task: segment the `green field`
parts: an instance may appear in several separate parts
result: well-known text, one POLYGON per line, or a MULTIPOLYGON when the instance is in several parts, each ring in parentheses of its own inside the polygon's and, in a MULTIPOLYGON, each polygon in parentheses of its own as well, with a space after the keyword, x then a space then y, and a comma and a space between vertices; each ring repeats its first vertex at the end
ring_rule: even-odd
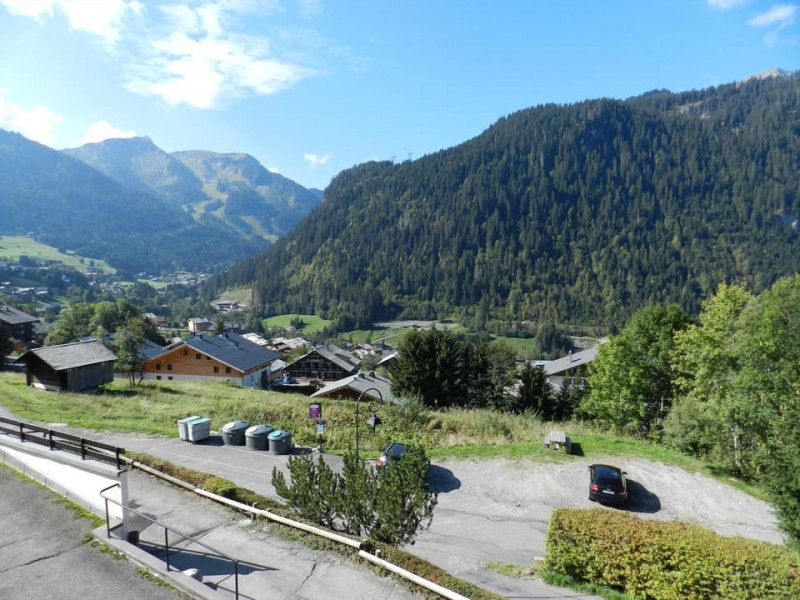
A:
POLYGON ((321 331, 332 322, 324 319, 316 315, 296 314, 289 314, 279 315, 262 320, 265 329, 276 328, 289 329, 291 326, 291 321, 298 317, 302 319, 304 323, 303 328, 296 330, 301 333, 309 334, 321 331))
MULTIPOLYGON (((214 431, 233 420, 241 419, 291 431, 296 444, 309 447, 319 445, 314 420, 308 417, 309 397, 302 395, 243 388, 222 382, 147 382, 135 387, 122 380, 115 381, 101 394, 50 393, 27 387, 24 374, 0 372, 0 402, 23 420, 67 423, 70 427, 174 437, 177 433, 176 420, 192 413, 210 417, 214 431)), ((453 409, 441 412, 387 405, 379 409, 383 424, 374 436, 368 432, 365 413, 361 412, 360 447, 367 455, 375 456, 392 441, 398 440, 423 446, 432 458, 480 459, 501 458, 546 461, 569 461, 587 457, 594 458, 623 456, 658 461, 718 478, 757 497, 764 498, 764 492, 727 477, 721 477, 701 461, 649 442, 607 434, 590 425, 579 422, 558 423, 543 422, 533 414, 515 415, 484 410, 453 409), (543 438, 554 428, 566 430, 573 441, 573 456, 544 450, 543 438)), ((355 405, 353 401, 322 399, 326 429, 322 442, 328 452, 342 453, 355 447, 355 405)))
POLYGON ((54 261, 76 269, 81 272, 85 272, 88 268, 93 268, 106 273, 115 273, 116 270, 103 261, 73 254, 65 254, 50 246, 45 245, 23 236, 0 236, 0 258, 18 261, 20 256, 24 255, 38 261, 54 261), (93 267, 89 266, 91 260, 95 261, 93 267))
POLYGON ((211 304, 215 304, 219 302, 237 302, 241 305, 248 306, 252 304, 252 288, 240 288, 237 289, 226 291, 213 300, 211 304))

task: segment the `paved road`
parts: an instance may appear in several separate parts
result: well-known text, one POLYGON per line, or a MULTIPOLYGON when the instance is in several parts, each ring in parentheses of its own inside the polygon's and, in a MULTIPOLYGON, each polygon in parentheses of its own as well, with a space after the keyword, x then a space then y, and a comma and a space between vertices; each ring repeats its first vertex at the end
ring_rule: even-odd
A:
POLYGON ((0 597, 4 600, 28 600, 40 598, 80 598, 86 600, 176 600, 187 597, 176 590, 158 585, 141 577, 133 564, 123 560, 116 560, 110 553, 102 553, 83 540, 94 528, 89 520, 75 517, 74 513, 64 505, 56 503, 57 495, 23 478, 4 466, 0 468, 0 563, 0 597))

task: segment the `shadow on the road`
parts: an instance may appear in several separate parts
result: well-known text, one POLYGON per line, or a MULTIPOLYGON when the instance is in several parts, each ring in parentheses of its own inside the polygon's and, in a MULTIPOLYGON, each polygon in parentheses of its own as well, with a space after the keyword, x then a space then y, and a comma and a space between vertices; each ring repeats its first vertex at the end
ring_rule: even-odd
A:
POLYGON ((213 446, 220 447, 225 445, 222 436, 218 435, 212 435, 205 439, 194 443, 200 445, 213 446))
MULTIPOLYGON (((208 552, 202 552, 184 548, 170 547, 169 554, 170 569, 183 571, 194 567, 204 576, 218 576, 231 575, 235 572, 232 561, 208 552)), ((238 571, 240 576, 259 571, 273 571, 278 569, 255 563, 244 561, 239 561, 238 571)), ((143 550, 161 560, 166 560, 164 545, 147 542, 141 542, 137 545, 143 550)))
POLYGON ((625 509, 631 512, 650 513, 655 513, 661 510, 661 505, 660 500, 657 495, 649 491, 640 483, 630 479, 627 479, 627 486, 629 497, 625 509))
POLYGON ((441 493, 446 493, 460 488, 461 482, 450 470, 436 465, 430 464, 428 472, 428 486, 431 491, 435 491, 441 493))

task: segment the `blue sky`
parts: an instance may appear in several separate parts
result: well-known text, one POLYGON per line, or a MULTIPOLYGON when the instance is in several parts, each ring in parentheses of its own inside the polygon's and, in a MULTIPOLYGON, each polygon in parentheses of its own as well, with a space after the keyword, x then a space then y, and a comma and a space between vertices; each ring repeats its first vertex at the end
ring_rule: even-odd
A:
POLYGON ((113 137, 148 136, 166 152, 197 149, 252 154, 266 167, 309 187, 324 188, 339 171, 365 161, 417 158, 471 139, 504 115, 542 103, 569 103, 597 97, 624 98, 659 88, 681 91, 732 82, 774 67, 800 71, 800 4, 750 0, 621 0, 614 2, 559 0, 297 0, 238 0, 182 2, 147 0, 0 0, 0 126, 58 149, 113 137))

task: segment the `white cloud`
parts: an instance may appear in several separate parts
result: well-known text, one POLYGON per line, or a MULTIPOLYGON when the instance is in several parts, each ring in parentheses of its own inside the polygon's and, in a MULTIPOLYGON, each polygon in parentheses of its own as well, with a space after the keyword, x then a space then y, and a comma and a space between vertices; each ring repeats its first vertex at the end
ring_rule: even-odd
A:
POLYGON ((138 94, 160 98, 172 106, 184 104, 200 109, 216 108, 232 100, 254 95, 269 95, 283 91, 303 79, 316 74, 315 70, 277 57, 267 37, 237 34, 232 19, 235 14, 257 10, 262 12, 274 9, 275 5, 230 0, 222 3, 206 4, 197 7, 186 5, 161 8, 168 21, 170 33, 164 37, 152 37, 146 42, 140 57, 127 70, 126 88, 138 94))
POLYGON ((113 126, 107 121, 98 121, 90 125, 80 140, 80 145, 91 143, 97 143, 109 139, 113 139, 137 137, 137 133, 133 130, 129 131, 124 131, 113 126))
POLYGON ((72 29, 87 32, 100 37, 108 41, 115 41, 119 39, 123 30, 123 22, 128 15, 135 14, 141 14, 144 6, 137 0, 0 0, 0 4, 4 5, 11 14, 33 18, 40 22, 44 22, 44 17, 52 18, 58 10, 63 13, 72 29))
POLYGON ((742 5, 746 4, 751 0, 707 0, 708 5, 712 8, 723 11, 732 9, 742 5))
POLYGON ((6 91, 1 91, 0 96, 0 128, 15 131, 30 139, 46 145, 52 145, 56 139, 54 127, 62 123, 63 118, 44 105, 38 103, 31 109, 27 109, 4 98, 6 91))
POLYGON ((749 20, 748 24, 754 27, 765 27, 776 26, 781 29, 790 25, 793 23, 798 10, 798 5, 786 4, 774 5, 767 11, 749 20))
POLYGON ((319 16, 323 11, 322 3, 321 0, 299 0, 298 6, 301 16, 306 19, 310 19, 319 16))
POLYGON ((326 153, 322 156, 310 153, 304 153, 304 160, 308 162, 312 167, 316 167, 327 163, 331 157, 330 155, 326 153))

